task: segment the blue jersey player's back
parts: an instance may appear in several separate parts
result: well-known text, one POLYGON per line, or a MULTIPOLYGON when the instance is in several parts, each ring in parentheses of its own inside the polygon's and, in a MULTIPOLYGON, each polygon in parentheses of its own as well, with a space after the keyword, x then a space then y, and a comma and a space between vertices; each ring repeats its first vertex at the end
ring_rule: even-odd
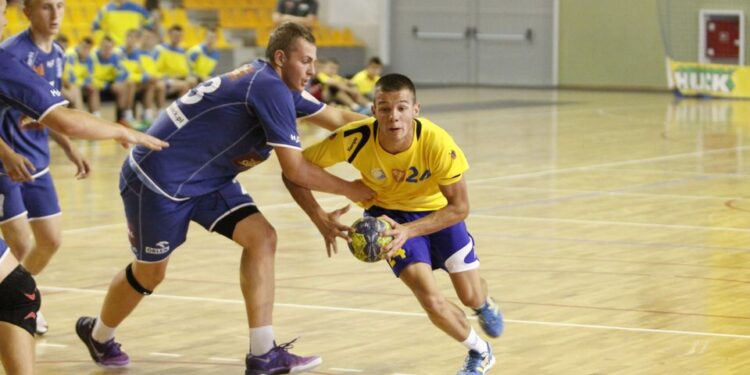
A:
POLYGON ((274 69, 265 61, 259 60, 204 82, 170 105, 151 127, 147 133, 171 143, 170 149, 154 153, 142 147, 135 147, 124 167, 125 172, 134 171, 142 182, 152 190, 175 200, 180 200, 213 192, 232 181, 237 174, 262 162, 268 158, 273 147, 287 147, 299 149, 300 143, 296 125, 296 118, 315 114, 325 106, 305 92, 290 91, 274 69))

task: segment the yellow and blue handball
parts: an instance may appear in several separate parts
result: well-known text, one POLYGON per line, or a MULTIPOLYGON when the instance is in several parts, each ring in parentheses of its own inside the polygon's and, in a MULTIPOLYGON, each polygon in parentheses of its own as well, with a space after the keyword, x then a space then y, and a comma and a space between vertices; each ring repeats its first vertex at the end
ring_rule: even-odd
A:
POLYGON ((364 217, 355 221, 352 225, 353 231, 350 236, 351 240, 348 244, 351 253, 359 260, 365 262, 376 262, 382 259, 381 254, 381 249, 391 242, 392 237, 382 235, 383 232, 391 229, 391 225, 384 220, 373 217, 364 217))

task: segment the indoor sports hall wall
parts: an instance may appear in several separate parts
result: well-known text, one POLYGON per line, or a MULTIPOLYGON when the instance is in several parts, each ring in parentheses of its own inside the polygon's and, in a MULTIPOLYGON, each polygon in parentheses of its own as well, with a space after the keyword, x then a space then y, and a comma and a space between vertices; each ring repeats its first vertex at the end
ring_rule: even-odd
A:
POLYGON ((560 0, 559 71, 559 82, 561 86, 631 88, 654 88, 663 89, 667 87, 665 68, 665 56, 659 27, 656 0, 560 0))

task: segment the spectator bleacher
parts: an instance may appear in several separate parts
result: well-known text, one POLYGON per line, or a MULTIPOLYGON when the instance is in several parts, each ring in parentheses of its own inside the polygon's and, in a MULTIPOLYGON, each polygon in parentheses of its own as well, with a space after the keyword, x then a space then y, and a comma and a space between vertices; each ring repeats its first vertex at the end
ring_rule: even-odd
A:
MULTIPOLYGON (((162 0, 162 24, 165 28, 175 24, 181 25, 185 31, 184 47, 188 48, 202 41, 205 31, 199 24, 204 23, 196 20, 212 20, 218 27, 218 35, 217 48, 232 48, 227 39, 227 33, 242 35, 254 34, 255 45, 264 48, 273 27, 271 15, 276 5, 276 0, 227 0, 223 1, 209 0, 176 0, 171 2, 162 0), (190 17, 197 13, 200 17, 190 17)), ((79 0, 66 2, 66 13, 61 32, 70 39, 71 45, 75 45, 83 38, 91 35, 91 25, 98 11, 109 0, 79 0)), ((319 47, 339 47, 362 46, 361 42, 356 39, 349 28, 333 28, 316 22, 312 29, 319 47)), ((10 6, 7 11, 8 25, 4 36, 14 35, 28 27, 28 23, 19 6, 10 6)))

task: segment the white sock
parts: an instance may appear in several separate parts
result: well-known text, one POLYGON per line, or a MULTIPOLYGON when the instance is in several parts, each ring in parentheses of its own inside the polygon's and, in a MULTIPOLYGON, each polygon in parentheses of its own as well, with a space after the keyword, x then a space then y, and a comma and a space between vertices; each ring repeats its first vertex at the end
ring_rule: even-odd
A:
POLYGON ((124 113, 125 119, 130 122, 132 122, 134 119, 133 111, 129 109, 127 110, 125 110, 124 113))
POLYGON ((144 112, 143 116, 144 120, 149 121, 149 122, 153 120, 153 109, 146 109, 144 112))
POLYGON ((97 117, 101 118, 101 112, 99 111, 94 111, 92 114, 97 117))
POLYGON ((101 318, 97 317, 92 333, 92 338, 96 341, 100 343, 104 343, 108 341, 113 338, 114 338, 114 334, 115 328, 109 327, 102 323, 101 318))
POLYGON ((263 355, 269 352, 273 348, 275 339, 273 329, 271 325, 252 328, 250 328, 250 351, 252 355, 257 356, 263 355))
POLYGON ((480 338, 479 336, 473 328, 470 328, 469 336, 462 343, 467 349, 476 351, 483 354, 489 351, 489 347, 487 342, 480 338))

